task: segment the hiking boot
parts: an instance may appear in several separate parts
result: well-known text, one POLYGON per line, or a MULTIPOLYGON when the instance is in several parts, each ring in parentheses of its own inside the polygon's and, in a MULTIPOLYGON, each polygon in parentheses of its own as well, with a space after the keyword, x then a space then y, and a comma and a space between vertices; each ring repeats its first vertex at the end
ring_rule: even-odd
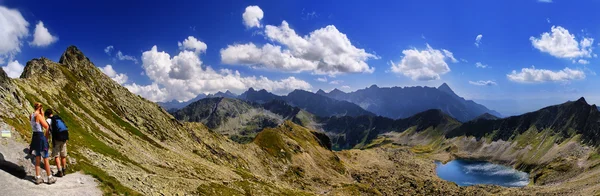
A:
POLYGON ((60 170, 58 171, 56 171, 58 172, 53 175, 56 177, 63 177, 64 176, 64 172, 60 170))
POLYGON ((53 184, 58 180, 52 176, 48 176, 47 184, 53 184))
POLYGON ((42 183, 43 183, 43 179, 40 177, 36 177, 34 178, 34 182, 37 186, 38 185, 42 183))

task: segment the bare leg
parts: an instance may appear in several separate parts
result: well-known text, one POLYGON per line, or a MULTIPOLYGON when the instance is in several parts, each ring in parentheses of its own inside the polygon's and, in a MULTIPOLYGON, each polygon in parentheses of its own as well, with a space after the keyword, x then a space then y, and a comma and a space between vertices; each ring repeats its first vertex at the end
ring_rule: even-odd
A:
POLYGON ((44 158, 45 168, 46 172, 48 176, 51 176, 52 174, 50 169, 49 160, 48 158, 44 158))
POLYGON ((62 163, 62 165, 63 169, 66 169, 67 161, 66 157, 61 157, 62 163))
POLYGON ((40 176, 40 168, 41 156, 36 156, 35 159, 35 163, 36 167, 35 168, 36 176, 40 176))
POLYGON ((59 158, 59 156, 58 156, 54 158, 58 169, 60 171, 62 167, 61 166, 61 162, 59 158))

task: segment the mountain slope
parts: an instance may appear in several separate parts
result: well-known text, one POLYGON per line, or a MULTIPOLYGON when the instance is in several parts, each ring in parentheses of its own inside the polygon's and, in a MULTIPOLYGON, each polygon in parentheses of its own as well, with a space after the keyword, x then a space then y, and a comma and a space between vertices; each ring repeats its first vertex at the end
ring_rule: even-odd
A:
MULTIPOLYGON (((178 121, 156 104, 135 95, 106 76, 76 47, 71 46, 63 54, 58 64, 47 59, 34 59, 28 62, 20 79, 12 79, 5 77, 4 71, 0 71, 0 115, 1 122, 15 128, 15 142, 28 143, 31 137, 31 133, 27 117, 33 110, 32 106, 34 102, 42 102, 46 108, 54 108, 70 129, 69 155, 73 171, 83 171, 99 179, 101 188, 107 194, 141 194, 145 195, 164 194, 201 194, 200 190, 236 190, 246 194, 265 195, 295 195, 321 191, 323 186, 310 180, 319 178, 325 181, 339 183, 353 183, 349 175, 340 174, 340 164, 311 164, 315 162, 329 163, 336 155, 323 146, 318 142, 289 140, 284 138, 286 146, 296 143, 309 142, 305 145, 299 145, 304 151, 294 153, 291 160, 282 159, 271 154, 268 149, 255 143, 241 145, 207 129, 204 125, 195 123, 182 123, 178 121), (302 176, 292 176, 294 181, 283 181, 279 179, 290 179, 283 176, 292 166, 307 171, 318 171, 322 173, 305 172, 302 176), (297 153, 302 159, 295 158, 297 153), (299 189, 301 183, 304 190, 299 189)), ((306 129, 286 128, 282 130, 308 131, 306 129)), ((294 145, 286 149, 298 149, 294 145)), ((276 134, 290 134, 277 131, 276 134)))
POLYGON ((190 122, 199 122, 204 124, 210 129, 227 136, 233 140, 242 143, 250 142, 257 134, 265 128, 272 128, 282 124, 286 119, 309 128, 314 122, 314 118, 311 114, 296 107, 293 107, 281 100, 275 100, 262 104, 252 103, 237 99, 231 98, 218 97, 216 98, 206 98, 193 103, 177 111, 173 112, 173 116, 178 120, 190 122))
POLYGON ((265 90, 256 91, 251 88, 242 94, 240 98, 251 102, 264 103, 274 100, 282 100, 293 106, 298 107, 311 113, 317 116, 321 116, 325 117, 332 116, 352 116, 369 115, 373 116, 374 114, 365 110, 354 104, 346 101, 341 101, 306 91, 302 90, 295 90, 287 95, 285 96, 278 96, 268 92, 265 90))
POLYGON ((426 110, 433 109, 439 109, 453 117, 463 122, 471 120, 486 112, 500 117, 500 114, 472 101, 463 99, 454 93, 446 83, 437 88, 425 87, 401 87, 383 88, 373 85, 368 88, 355 91, 356 92, 345 93, 336 89, 328 93, 321 91, 318 93, 335 99, 348 101, 356 104, 369 111, 379 115, 394 119, 401 118, 405 118, 426 110))
POLYGON ((532 128, 538 131, 545 130, 552 130, 553 134, 557 134, 562 138, 569 138, 577 134, 581 134, 584 141, 594 145, 600 144, 600 113, 595 105, 590 106, 583 97, 575 101, 567 102, 563 104, 547 107, 534 112, 527 113, 519 116, 514 116, 502 119, 483 119, 466 123, 451 132, 446 136, 451 137, 463 135, 474 136, 480 138, 485 136, 489 137, 493 140, 507 140, 532 128))
POLYGON ((338 117, 322 118, 318 121, 322 124, 322 129, 331 137, 334 145, 334 149, 362 148, 369 144, 378 137, 384 134, 391 132, 400 133, 412 128, 412 133, 418 133, 430 129, 435 129, 439 127, 442 132, 435 136, 443 136, 445 132, 457 127, 460 123, 451 117, 438 110, 429 110, 417 114, 408 118, 395 120, 380 116, 376 117, 370 116, 348 117, 350 116, 338 117))

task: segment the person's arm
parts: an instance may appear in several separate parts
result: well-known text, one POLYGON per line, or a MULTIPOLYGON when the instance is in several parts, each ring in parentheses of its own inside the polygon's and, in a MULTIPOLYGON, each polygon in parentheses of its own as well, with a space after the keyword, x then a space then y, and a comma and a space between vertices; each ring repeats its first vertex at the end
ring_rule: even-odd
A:
POLYGON ((44 119, 44 118, 41 114, 37 114, 36 117, 36 121, 46 130, 45 134, 48 139, 49 135, 49 130, 48 132, 49 127, 47 123, 44 119))

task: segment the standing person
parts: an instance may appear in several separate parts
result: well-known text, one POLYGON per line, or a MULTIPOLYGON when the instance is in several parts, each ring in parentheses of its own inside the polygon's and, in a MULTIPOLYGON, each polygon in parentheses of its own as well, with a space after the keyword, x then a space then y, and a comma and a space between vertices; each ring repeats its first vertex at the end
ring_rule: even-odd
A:
POLYGON ((40 175, 40 162, 43 157, 47 178, 46 183, 51 184, 56 183, 56 178, 53 177, 50 168, 48 157, 48 147, 49 149, 48 138, 49 134, 48 129, 49 128, 47 123, 44 119, 43 112, 42 114, 43 107, 41 103, 34 103, 35 112, 30 116, 30 122, 33 132, 31 147, 36 153, 35 161, 36 167, 35 172, 36 170, 35 183, 40 184, 44 181, 40 175), (44 133, 44 129, 46 130, 44 133))
POLYGON ((52 152, 51 157, 54 157, 58 170, 55 176, 57 177, 61 177, 65 175, 66 164, 67 150, 66 145, 69 138, 68 131, 67 127, 62 120, 58 115, 54 115, 52 109, 47 109, 44 113, 45 116, 48 117, 47 122, 49 125, 52 138, 52 152))

